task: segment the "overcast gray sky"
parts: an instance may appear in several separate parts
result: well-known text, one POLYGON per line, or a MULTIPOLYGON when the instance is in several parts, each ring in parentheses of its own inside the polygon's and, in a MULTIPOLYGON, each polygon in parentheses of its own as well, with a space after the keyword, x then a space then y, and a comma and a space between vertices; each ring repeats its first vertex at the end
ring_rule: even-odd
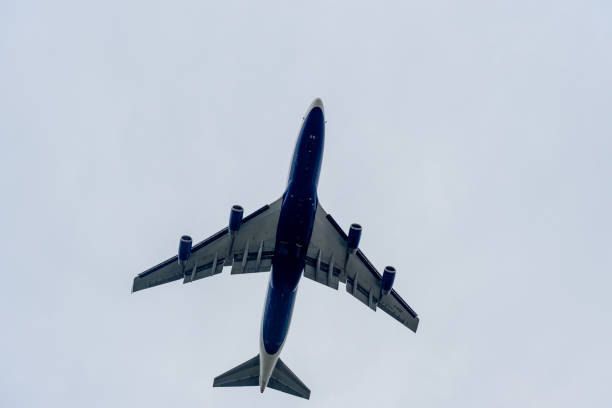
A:
POLYGON ((0 148, 2 284, 0 288, 0 406, 5 407, 163 407, 242 406, 521 407, 610 407, 612 227, 611 156, 612 152, 612 7, 609 1, 500 1, 304 2, 109 1, 103 2, 6 0, 0 3, 0 148), (226 225, 231 204, 240 203, 250 212, 282 195, 295 138, 305 109, 317 95, 324 100, 327 115, 326 146, 319 190, 320 202, 346 230, 352 221, 364 225, 361 247, 376 267, 392 264, 399 269, 395 287, 422 317, 416 336, 381 311, 374 313, 341 289, 337 292, 303 279, 283 360, 313 391, 309 402, 268 389, 262 397, 256 388, 212 389, 213 377, 256 355, 267 274, 230 277, 229 272, 189 285, 175 283, 130 295, 133 276, 175 253, 181 233, 200 240, 226 225))

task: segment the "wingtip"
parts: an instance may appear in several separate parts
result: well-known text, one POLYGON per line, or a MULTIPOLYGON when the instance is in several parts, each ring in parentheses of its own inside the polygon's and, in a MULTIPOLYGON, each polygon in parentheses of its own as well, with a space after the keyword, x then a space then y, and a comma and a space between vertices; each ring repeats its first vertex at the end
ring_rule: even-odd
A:
POLYGON ((418 316, 415 317, 415 322, 412 328, 411 326, 410 328, 414 333, 416 333, 420 322, 420 320, 418 316))

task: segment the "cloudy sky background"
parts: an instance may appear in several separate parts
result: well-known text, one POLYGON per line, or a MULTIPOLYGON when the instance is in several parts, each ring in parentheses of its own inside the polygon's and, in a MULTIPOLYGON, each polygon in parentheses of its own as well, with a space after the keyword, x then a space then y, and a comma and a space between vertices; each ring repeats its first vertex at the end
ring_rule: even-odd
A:
POLYGON ((108 1, 98 5, 75 1, 9 1, 0 2, 0 155, 2 284, 0 288, 0 405, 4 407, 334 406, 503 407, 597 407, 610 405, 612 228, 611 156, 612 152, 612 7, 608 1, 451 1, 366 3, 346 2, 300 2, 108 1), (300 286, 292 328, 281 358, 313 390, 310 403, 269 389, 262 397, 256 388, 212 389, 213 377, 256 355, 267 274, 230 277, 229 272, 189 285, 175 283, 130 295, 133 276, 175 253, 180 234, 189 233, 198 241, 225 226, 231 204, 240 203, 248 213, 281 196, 296 135, 306 108, 317 95, 324 100, 327 115, 326 146, 319 190, 320 202, 346 230, 352 221, 364 225, 361 247, 376 267, 392 264, 399 269, 395 287, 422 317, 416 336, 381 311, 373 313, 342 290, 337 292, 304 279, 300 286))

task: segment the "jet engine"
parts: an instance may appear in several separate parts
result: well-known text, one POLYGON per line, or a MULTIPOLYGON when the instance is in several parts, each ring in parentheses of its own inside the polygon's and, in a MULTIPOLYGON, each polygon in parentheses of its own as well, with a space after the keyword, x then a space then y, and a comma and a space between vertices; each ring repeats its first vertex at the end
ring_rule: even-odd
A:
POLYGON ((396 272, 395 268, 391 266, 386 266, 384 270, 384 271, 381 282, 381 290, 383 295, 387 295, 391 290, 393 286, 394 281, 396 272))
POLYGON ((240 228, 242 222, 243 214, 243 208, 239 205, 233 205, 231 209, 229 223, 229 230, 232 232, 238 231, 240 228))
POLYGON ((192 243, 192 238, 187 235, 183 235, 180 239, 178 253, 178 263, 183 267, 189 258, 191 253, 192 243))
POLYGON ((347 242, 348 246, 347 244, 349 250, 355 250, 358 246, 362 230, 362 226, 356 223, 352 223, 350 227, 347 242))

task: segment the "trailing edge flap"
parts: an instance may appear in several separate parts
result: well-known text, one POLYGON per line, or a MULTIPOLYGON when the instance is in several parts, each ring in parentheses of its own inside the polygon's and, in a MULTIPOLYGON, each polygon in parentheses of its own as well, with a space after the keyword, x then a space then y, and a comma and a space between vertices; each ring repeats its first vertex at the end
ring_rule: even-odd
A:
MULTIPOLYGON (((259 386, 259 354, 253 358, 238 366, 220 375, 214 379, 213 387, 259 386)), ((303 398, 309 399, 310 395, 310 391, 306 385, 279 359, 268 383, 268 387, 293 395, 303 398)))

